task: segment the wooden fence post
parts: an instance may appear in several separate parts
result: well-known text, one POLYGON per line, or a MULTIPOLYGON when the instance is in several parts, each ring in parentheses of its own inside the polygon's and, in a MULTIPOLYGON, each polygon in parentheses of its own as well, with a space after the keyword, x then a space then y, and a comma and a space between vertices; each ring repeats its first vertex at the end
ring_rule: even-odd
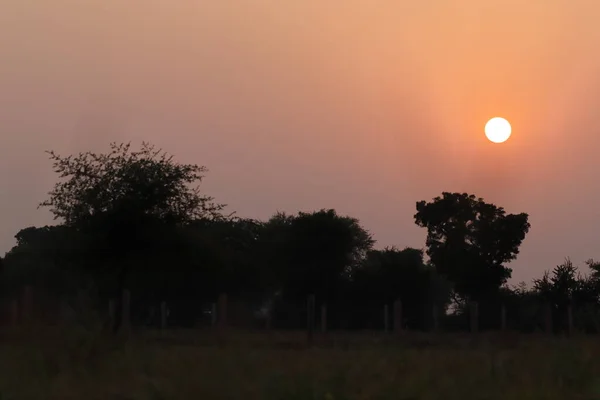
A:
POLYGON ((313 343, 313 338, 315 318, 315 295, 310 293, 307 297, 307 342, 310 347, 313 343))
POLYGON ((545 332, 548 334, 552 334, 553 332, 552 311, 552 307, 550 303, 545 304, 545 332))
POLYGON ((573 334, 574 332, 573 310, 572 304, 569 304, 567 310, 567 316, 568 330, 568 334, 569 336, 573 334))
POLYGON ((402 325, 402 301, 398 298, 394 303, 393 307, 394 319, 393 324, 395 333, 397 334, 401 333, 403 328, 402 325))
POLYGON ((21 308, 22 314, 21 318, 23 322, 30 321, 32 317, 33 301, 33 290, 31 286, 28 285, 24 287, 22 294, 22 306, 21 308))
POLYGON ((219 295, 218 302, 218 336, 220 345, 224 345, 226 343, 227 319, 227 312, 228 304, 227 294, 223 293, 219 295))
POLYGON ((167 326, 167 305, 165 301, 162 301, 160 305, 160 328, 161 330, 165 330, 167 326))
POLYGON ((10 303, 10 311, 9 309, 10 315, 10 327, 14 327, 18 325, 19 313, 19 305, 17 300, 16 299, 12 299, 10 303))
POLYGON ((130 315, 131 309, 131 295, 130 290, 124 289, 122 295, 122 301, 121 322, 121 326, 124 332, 129 333, 131 326, 131 319, 130 315))
POLYGON ((469 315, 470 319, 470 329, 471 333, 476 333, 478 332, 479 324, 479 317, 478 302, 474 301, 470 303, 469 315))
POLYGON ((268 332, 270 332, 272 328, 272 312, 271 307, 269 307, 266 312, 265 319, 265 327, 268 332))
POLYGON ((108 312, 109 326, 113 326, 113 325, 115 321, 115 303, 114 299, 110 299, 108 303, 108 312))
POLYGON ((322 333, 326 333, 327 331, 327 306, 326 304, 322 304, 321 307, 321 329, 322 333))
POLYGON ((216 327, 218 321, 217 308, 217 303, 214 303, 214 301, 211 305, 211 327, 216 327))
POLYGON ((433 328, 433 332, 438 332, 439 328, 439 321, 438 314, 438 310, 435 304, 432 307, 432 312, 433 328))
POLYGON ((384 306, 383 314, 384 318, 384 332, 387 333, 390 331, 389 326, 389 307, 386 303, 384 306))
POLYGON ((507 322, 506 307, 503 303, 501 306, 501 311, 500 315, 501 321, 501 331, 504 332, 507 330, 507 322))

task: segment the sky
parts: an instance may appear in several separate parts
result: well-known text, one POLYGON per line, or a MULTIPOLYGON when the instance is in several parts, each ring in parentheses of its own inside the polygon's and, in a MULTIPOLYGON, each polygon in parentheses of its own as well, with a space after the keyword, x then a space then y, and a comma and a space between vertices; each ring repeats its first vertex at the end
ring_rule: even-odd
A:
POLYGON ((423 247, 426 231, 414 225, 415 204, 449 191, 470 192, 513 213, 528 212, 532 226, 513 267, 513 282, 528 281, 570 257, 577 265, 590 258, 600 258, 600 187, 594 173, 600 169, 600 122, 595 112, 600 102, 600 29, 596 21, 600 6, 596 0, 420 0, 314 0, 292 1, 270 0, 4 0, 0 20, 0 255, 14 246, 14 236, 21 228, 55 223, 47 210, 36 208, 57 180, 45 151, 50 149, 64 155, 86 151, 105 151, 111 141, 139 144, 146 140, 174 155, 178 161, 203 165, 210 169, 201 188, 241 216, 266 219, 276 211, 294 212, 331 208, 359 219, 377 241, 377 246, 423 247), (493 144, 485 138, 483 128, 489 117, 503 116, 513 124, 513 135, 505 144, 493 144))

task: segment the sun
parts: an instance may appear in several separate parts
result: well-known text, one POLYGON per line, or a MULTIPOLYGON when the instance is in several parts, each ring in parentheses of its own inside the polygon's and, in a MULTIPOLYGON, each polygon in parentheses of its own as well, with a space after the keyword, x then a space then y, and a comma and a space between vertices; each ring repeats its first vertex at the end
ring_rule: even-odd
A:
POLYGON ((485 126, 485 135, 491 142, 496 143, 502 143, 509 139, 510 135, 511 137, 512 129, 510 123, 506 119, 499 117, 494 117, 487 122, 485 126))

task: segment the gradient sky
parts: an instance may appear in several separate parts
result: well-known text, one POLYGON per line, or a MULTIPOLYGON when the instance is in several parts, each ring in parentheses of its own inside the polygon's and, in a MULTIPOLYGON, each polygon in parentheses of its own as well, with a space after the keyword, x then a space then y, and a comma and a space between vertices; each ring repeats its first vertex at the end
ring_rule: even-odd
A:
POLYGON ((597 0, 420 0, 218 0, 4 0, 0 17, 0 222, 0 255, 12 248, 15 233, 23 227, 53 223, 48 211, 35 209, 56 180, 44 150, 53 149, 62 154, 106 150, 109 141, 150 141, 176 156, 179 161, 197 163, 210 168, 203 188, 240 215, 265 219, 278 210, 292 212, 329 208, 357 217, 374 235, 380 247, 388 245, 423 247, 426 232, 414 225, 415 201, 430 199, 444 191, 467 191, 506 208, 508 212, 529 212, 532 228, 513 267, 515 281, 532 279, 569 257, 578 264, 591 257, 600 258, 600 185, 594 175, 600 170, 600 122, 595 112, 600 105, 600 31, 597 20, 600 4, 597 0), (494 145, 486 140, 482 128, 489 117, 504 116, 513 124, 513 136, 506 144, 494 145))

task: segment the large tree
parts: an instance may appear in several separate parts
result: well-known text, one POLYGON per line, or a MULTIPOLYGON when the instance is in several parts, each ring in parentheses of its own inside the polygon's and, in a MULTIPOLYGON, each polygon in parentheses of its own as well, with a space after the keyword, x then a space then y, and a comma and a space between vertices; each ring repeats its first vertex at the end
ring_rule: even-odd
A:
MULTIPOLYGON (((371 316, 359 315, 364 319, 374 319, 381 322, 380 312, 384 304, 390 305, 397 299, 402 300, 403 319, 406 326, 412 329, 422 329, 431 327, 430 317, 432 308, 436 304, 443 311, 449 302, 449 288, 437 273, 434 268, 424 262, 422 249, 407 248, 400 250, 392 247, 381 250, 369 251, 363 266, 353 276, 351 301, 356 309, 364 308, 371 316), (370 309, 366 309, 364 305, 368 305, 370 309)), ((353 314, 357 314, 355 310, 351 310, 353 314)))
POLYGON ((371 249, 374 242, 369 232, 365 230, 355 218, 338 215, 333 209, 323 210, 309 213, 301 212, 296 215, 276 214, 264 227, 261 240, 262 253, 268 269, 266 275, 271 277, 270 287, 279 295, 279 302, 275 305, 276 314, 291 322, 305 321, 303 313, 307 294, 315 294, 318 303, 333 303, 338 299, 342 288, 362 262, 367 252, 371 249))
POLYGON ((255 296, 261 297, 263 288, 262 264, 258 254, 258 249, 262 223, 256 220, 240 218, 230 218, 232 219, 201 220, 189 225, 186 229, 186 233, 190 241, 190 247, 204 246, 214 261, 209 269, 205 271, 203 289, 204 293, 214 299, 219 294, 224 292, 234 296, 244 295, 247 300, 255 296))
POLYGON ((303 291, 304 295, 308 293, 316 294, 322 301, 331 300, 340 279, 348 278, 359 265, 374 242, 371 236, 359 223, 357 219, 338 215, 335 210, 331 209, 308 213, 300 212, 291 222, 285 249, 288 256, 289 273, 287 277, 289 286, 303 291))
POLYGON ((454 193, 444 192, 441 197, 435 197, 432 202, 421 201, 416 204, 417 212, 414 217, 418 226, 427 228, 427 253, 436 269, 453 283, 455 292, 464 299, 478 301, 497 292, 500 288, 511 276, 512 270, 504 265, 517 257, 520 246, 530 228, 527 213, 507 214, 503 208, 486 202, 482 199, 465 193, 454 193))
POLYGON ((144 142, 139 151, 132 151, 130 144, 122 144, 110 143, 110 152, 101 154, 90 152, 80 153, 76 156, 61 156, 52 151, 48 152, 53 163, 54 172, 59 174, 60 180, 49 193, 49 198, 39 205, 43 207, 49 207, 55 218, 63 220, 66 225, 76 225, 86 222, 96 216, 126 212, 138 215, 149 215, 166 222, 183 223, 202 218, 219 217, 224 206, 213 202, 213 198, 200 194, 199 184, 207 171, 205 167, 192 164, 183 164, 175 162, 169 154, 144 142))
POLYGON ((78 268, 73 268, 75 264, 80 264, 85 261, 85 248, 88 244, 83 241, 83 236, 78 234, 72 227, 60 226, 29 227, 22 229, 15 235, 16 244, 5 256, 6 264, 5 279, 10 282, 13 289, 25 284, 39 283, 44 285, 46 290, 67 292, 74 281, 66 282, 70 280, 75 280, 78 268))
POLYGON ((222 214, 223 205, 214 203, 213 198, 201 194, 199 187, 206 171, 206 167, 175 162, 171 155, 144 142, 139 150, 134 152, 129 144, 112 143, 108 153, 83 152, 75 156, 64 157, 49 151, 54 170, 61 178, 49 193, 49 198, 39 205, 50 209, 54 217, 83 235, 93 237, 89 250, 103 271, 115 274, 117 294, 132 283, 132 273, 136 264, 143 266, 146 272, 163 268, 166 263, 172 262, 174 255, 182 252, 181 229, 193 222, 204 219, 213 220, 224 218, 222 214))

